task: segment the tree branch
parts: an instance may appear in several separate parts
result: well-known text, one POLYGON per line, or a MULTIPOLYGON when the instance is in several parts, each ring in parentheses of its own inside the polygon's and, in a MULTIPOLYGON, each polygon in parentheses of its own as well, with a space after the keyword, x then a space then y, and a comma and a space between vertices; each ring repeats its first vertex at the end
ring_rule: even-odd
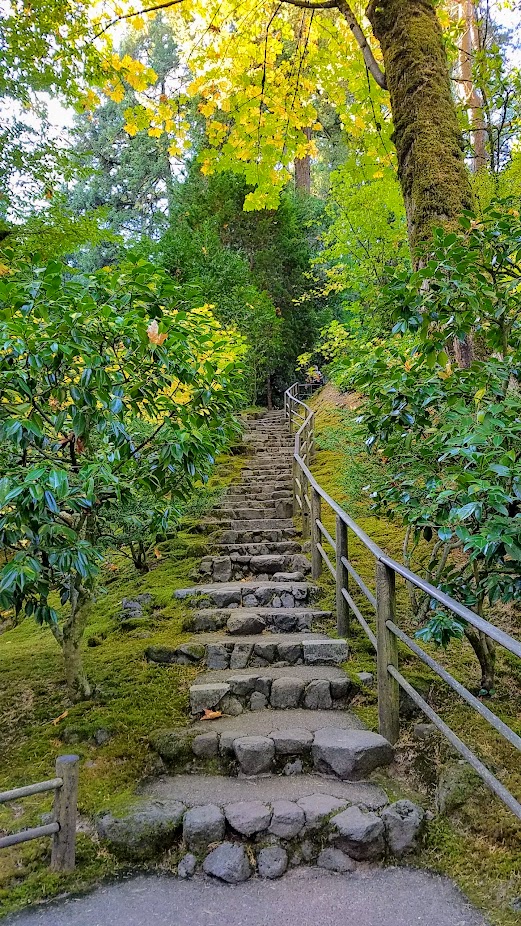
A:
POLYGON ((179 4, 186 1, 184 0, 165 0, 165 2, 145 8, 144 8, 120 15, 109 21, 107 25, 94 35, 94 39, 98 38, 119 22, 135 17, 149 13, 153 13, 179 4))
POLYGON ((346 20, 361 51, 365 62, 368 69, 378 86, 382 89, 387 90, 387 83, 385 74, 381 69, 370 47, 366 37, 347 0, 337 0, 336 5, 346 20))

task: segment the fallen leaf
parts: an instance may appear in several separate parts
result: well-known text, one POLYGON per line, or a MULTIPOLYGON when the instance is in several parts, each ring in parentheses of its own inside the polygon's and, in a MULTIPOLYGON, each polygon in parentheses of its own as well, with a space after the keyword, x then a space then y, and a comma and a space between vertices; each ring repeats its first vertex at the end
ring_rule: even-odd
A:
POLYGON ((222 711, 215 711, 208 709, 206 709, 201 719, 202 721, 217 719, 222 716, 222 711))
POLYGON ((59 722, 67 717, 69 712, 68 710, 67 710, 63 712, 63 713, 53 720, 52 719, 52 724, 56 726, 59 722))

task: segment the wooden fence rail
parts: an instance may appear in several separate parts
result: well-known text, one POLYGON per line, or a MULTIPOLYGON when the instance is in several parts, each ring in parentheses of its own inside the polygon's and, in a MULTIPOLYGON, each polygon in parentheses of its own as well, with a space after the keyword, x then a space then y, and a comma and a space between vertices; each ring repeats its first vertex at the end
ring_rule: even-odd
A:
POLYGON ((302 536, 311 540, 312 576, 318 579, 325 564, 335 581, 336 593, 337 633, 343 637, 349 637, 351 614, 358 620, 376 652, 377 664, 379 731, 394 744, 400 731, 399 704, 399 689, 403 689, 413 701, 471 766, 482 780, 509 808, 521 821, 521 804, 505 786, 480 760, 409 683, 399 671, 398 641, 421 660, 517 750, 521 751, 521 737, 468 690, 400 628, 396 607, 395 585, 397 576, 438 602, 446 609, 486 635, 521 660, 521 642, 461 604, 387 555, 321 487, 310 470, 314 453, 314 413, 304 400, 312 390, 313 386, 295 383, 285 392, 284 411, 291 433, 295 435, 293 463, 293 487, 294 513, 302 516, 302 536), (375 592, 369 589, 349 558, 349 537, 351 531, 375 559, 375 592), (350 592, 350 579, 355 583, 375 613, 376 632, 359 609, 350 592), (326 505, 335 515, 335 538, 324 527, 322 511, 326 505))
POLYGON ((55 871, 66 872, 72 871, 75 866, 76 817, 79 774, 79 757, 74 755, 65 755, 57 758, 55 768, 56 778, 0 793, 0 805, 36 794, 54 791, 54 822, 29 829, 0 838, 0 849, 5 848, 46 836, 52 836, 51 866, 55 871))

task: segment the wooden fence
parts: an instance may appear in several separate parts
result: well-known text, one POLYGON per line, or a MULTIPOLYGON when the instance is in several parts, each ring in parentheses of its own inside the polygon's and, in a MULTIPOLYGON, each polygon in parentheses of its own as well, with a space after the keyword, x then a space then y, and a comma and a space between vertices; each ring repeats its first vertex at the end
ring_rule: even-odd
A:
POLYGON ((310 468, 314 452, 314 413, 304 401, 314 387, 295 383, 284 394, 284 409, 291 433, 295 433, 293 465, 293 493, 295 514, 301 513, 303 536, 311 541, 312 577, 319 578, 324 564, 332 575, 336 588, 337 632, 342 637, 349 637, 351 614, 357 619, 376 651, 377 667, 379 730, 390 742, 395 743, 400 733, 399 688, 403 690, 463 757, 491 790, 521 819, 521 804, 502 783, 444 721, 404 677, 399 669, 398 641, 423 662, 515 748, 521 751, 521 737, 460 683, 439 663, 429 655, 399 626, 396 606, 395 585, 397 576, 438 602, 446 609, 521 659, 521 642, 478 615, 388 556, 321 487, 313 476, 310 468), (369 589, 349 559, 349 537, 351 531, 375 559, 375 591, 369 589), (375 613, 376 633, 361 612, 350 593, 350 579, 356 584, 375 613), (322 521, 322 505, 334 512, 336 526, 334 538, 327 530, 322 521))
POLYGON ((46 836, 52 836, 51 866, 54 870, 62 872, 72 871, 75 866, 76 817, 79 773, 79 757, 74 755, 65 755, 57 758, 55 767, 56 778, 0 793, 0 804, 21 799, 35 794, 54 791, 54 799, 53 822, 6 836, 0 838, 0 849, 8 847, 46 836))

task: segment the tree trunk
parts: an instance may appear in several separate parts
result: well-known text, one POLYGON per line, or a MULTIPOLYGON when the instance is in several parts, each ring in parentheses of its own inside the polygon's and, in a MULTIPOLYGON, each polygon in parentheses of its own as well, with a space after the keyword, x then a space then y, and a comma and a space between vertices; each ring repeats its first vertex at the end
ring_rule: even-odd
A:
MULTIPOLYGON (((295 159, 294 164, 294 180, 296 190, 310 194, 311 192, 311 159, 310 155, 308 155, 301 159, 295 159)), ((311 128, 306 128, 302 130, 309 142, 311 138, 311 128)))
POLYGON ((495 686, 495 668, 496 654, 494 641, 481 632, 466 626, 465 634, 476 655, 480 665, 482 674, 481 679, 481 693, 489 695, 493 693, 495 686))
POLYGON ((461 83, 461 93, 464 104, 468 111, 471 128, 471 142, 473 150, 471 168, 474 174, 487 165, 488 159, 486 146, 487 136, 487 130, 483 116, 483 100, 474 80, 472 63, 474 52, 480 48, 480 43, 476 13, 476 7, 473 0, 463 0, 459 4, 459 16, 465 25, 465 30, 462 36, 459 51, 459 64, 461 83))
POLYGON ((51 627, 52 633, 62 649, 65 667, 65 674, 70 696, 73 702, 90 699, 93 694, 93 689, 87 678, 83 665, 81 650, 81 643, 88 618, 88 600, 79 580, 72 591, 70 613, 63 626, 55 625, 51 627))
POLYGON ((267 407, 268 411, 272 411, 273 409, 272 387, 272 383, 271 374, 268 374, 267 379, 267 407))
POLYGON ((404 197, 408 226, 408 236, 413 254, 427 245, 434 226, 452 224, 464 209, 472 207, 473 199, 470 181, 464 162, 463 140, 451 91, 448 65, 441 28, 436 16, 434 0, 371 0, 367 12, 375 36, 381 45, 394 122, 394 141, 398 157, 399 177, 404 197))

